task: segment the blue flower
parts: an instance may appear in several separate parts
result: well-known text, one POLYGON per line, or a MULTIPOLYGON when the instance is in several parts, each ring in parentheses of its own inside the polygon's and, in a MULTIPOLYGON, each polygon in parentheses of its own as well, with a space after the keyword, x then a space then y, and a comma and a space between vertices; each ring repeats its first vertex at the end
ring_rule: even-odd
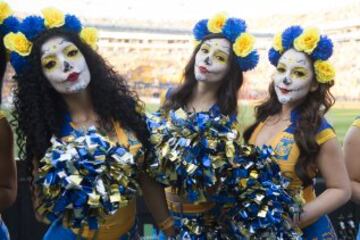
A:
POLYGON ((273 48, 271 48, 268 53, 268 57, 270 62, 271 62, 272 65, 277 66, 279 60, 281 56, 281 54, 273 48))
POLYGON ((65 21, 64 28, 70 31, 75 31, 73 32, 79 33, 81 31, 82 27, 82 25, 79 19, 74 15, 66 15, 65 17, 65 21))
POLYGON ((259 56, 256 50, 253 50, 248 56, 244 58, 238 57, 237 60, 238 64, 239 64, 242 71, 247 71, 252 69, 255 68, 258 63, 259 59, 259 56))
POLYGON ((19 31, 23 33, 30 41, 34 40, 38 35, 44 31, 45 31, 44 19, 38 16, 27 16, 22 22, 19 27, 19 31))
POLYGON ((193 33, 195 37, 196 40, 201 41, 206 35, 210 34, 210 33, 207 27, 208 20, 206 19, 202 19, 204 20, 201 20, 195 25, 193 29, 193 33))
POLYGON ((8 33, 13 32, 17 32, 20 24, 19 20, 15 17, 13 16, 9 16, 11 17, 6 18, 3 22, 1 26, 1 33, 2 35, 6 35, 8 33))
POLYGON ((303 30, 300 26, 291 26, 284 31, 282 35, 282 43, 284 50, 287 50, 293 47, 293 43, 296 38, 300 35, 302 34, 303 30))
POLYGON ((311 56, 314 61, 318 60, 322 60, 324 61, 328 59, 332 55, 333 51, 333 44, 331 40, 326 36, 322 36, 321 35, 320 40, 317 46, 314 50, 311 56))
POLYGON ((247 27, 245 21, 241 19, 237 18, 229 18, 226 22, 223 28, 222 32, 224 36, 232 42, 234 42, 237 37, 242 33, 245 32, 247 27))
POLYGON ((10 55, 10 62, 17 74, 21 73, 28 65, 28 63, 27 58, 25 58, 21 56, 15 52, 11 52, 10 55))

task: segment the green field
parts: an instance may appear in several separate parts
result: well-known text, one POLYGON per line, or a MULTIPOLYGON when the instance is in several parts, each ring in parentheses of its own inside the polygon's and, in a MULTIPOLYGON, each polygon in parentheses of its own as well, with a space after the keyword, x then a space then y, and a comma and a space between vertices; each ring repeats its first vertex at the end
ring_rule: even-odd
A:
MULTIPOLYGON (((347 130, 357 115, 360 115, 360 108, 349 108, 337 105, 339 106, 334 106, 326 116, 328 120, 333 126, 338 136, 339 141, 342 142, 347 130)), ((253 108, 247 105, 241 105, 239 108, 239 113, 238 118, 244 128, 250 124, 251 124, 254 119, 253 114, 253 108)), ((158 104, 147 104, 146 109, 148 113, 154 111, 158 108, 158 104)))

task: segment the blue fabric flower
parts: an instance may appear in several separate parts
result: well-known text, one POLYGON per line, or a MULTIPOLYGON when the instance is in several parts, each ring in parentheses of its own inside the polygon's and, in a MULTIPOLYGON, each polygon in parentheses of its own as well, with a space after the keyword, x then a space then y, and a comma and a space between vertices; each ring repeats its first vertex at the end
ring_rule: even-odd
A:
POLYGON ((277 66, 279 60, 281 56, 281 54, 273 48, 271 48, 268 53, 268 57, 270 62, 271 62, 272 65, 277 66))
POLYGON ((196 24, 193 29, 193 33, 195 37, 196 40, 201 41, 206 35, 210 34, 210 33, 207 27, 208 20, 207 19, 203 19, 196 24))
POLYGON ((321 35, 320 40, 317 46, 314 50, 311 56, 314 61, 318 60, 322 60, 324 61, 328 59, 332 55, 333 51, 333 44, 331 40, 326 36, 322 36, 321 35))
POLYGON ((226 22, 223 28, 222 32, 224 36, 232 42, 235 42, 236 38, 242 33, 245 32, 247 27, 245 21, 241 19, 237 18, 229 18, 226 22))
POLYGON ((243 58, 238 57, 237 60, 238 64, 239 64, 242 71, 247 71, 255 68, 258 63, 259 59, 259 56, 256 50, 255 50, 251 52, 247 57, 243 58))
POLYGON ((38 16, 27 16, 22 22, 19 27, 19 31, 23 33, 30 41, 34 40, 41 32, 45 31, 45 28, 44 19, 38 16))
POLYGON ((82 29, 82 25, 80 21, 75 15, 71 15, 67 14, 65 17, 65 21, 64 28, 65 28, 70 31, 75 31, 73 32, 79 33, 81 30, 82 29))
POLYGON ((25 58, 21 56, 15 52, 11 52, 10 55, 10 62, 16 72, 17 73, 21 73, 28 65, 28 63, 27 58, 25 58))
POLYGON ((302 34, 303 30, 300 26, 291 26, 284 31, 282 35, 282 44, 284 49, 287 50, 293 47, 293 43, 296 38, 300 35, 302 34))
POLYGON ((4 35, 8 34, 10 32, 17 32, 20 24, 19 20, 15 17, 13 16, 11 16, 5 19, 0 27, 1 34, 4 35))

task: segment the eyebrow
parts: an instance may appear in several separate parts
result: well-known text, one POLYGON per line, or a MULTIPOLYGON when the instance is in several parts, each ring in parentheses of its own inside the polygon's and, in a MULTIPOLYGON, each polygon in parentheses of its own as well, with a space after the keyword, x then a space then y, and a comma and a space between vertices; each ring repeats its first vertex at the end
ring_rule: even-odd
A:
MULTIPOLYGON (((42 54, 44 54, 50 50, 51 49, 45 49, 43 52, 42 50, 42 54)), ((60 41, 58 45, 62 45, 65 41, 64 39, 60 41)))

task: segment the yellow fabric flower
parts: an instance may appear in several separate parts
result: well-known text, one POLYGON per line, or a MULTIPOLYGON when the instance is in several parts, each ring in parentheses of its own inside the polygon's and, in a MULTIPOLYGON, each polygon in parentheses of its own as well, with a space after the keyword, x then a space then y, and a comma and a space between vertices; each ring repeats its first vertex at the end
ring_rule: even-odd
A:
POLYGON ((335 76, 335 70, 332 64, 328 61, 317 60, 316 62, 315 60, 314 67, 317 81, 321 83, 325 83, 334 80, 335 76))
POLYGON ((233 50, 237 56, 242 57, 246 57, 253 49, 255 41, 255 37, 248 33, 243 32, 240 36, 236 38, 235 42, 233 45, 233 50))
POLYGON ((5 47, 9 50, 17 53, 22 56, 28 56, 31 52, 32 48, 32 44, 26 37, 23 33, 19 32, 17 33, 11 33, 7 34, 4 38, 4 43, 5 47))
POLYGON ((282 39, 282 33, 277 33, 274 38, 273 41, 273 48, 277 51, 281 53, 282 51, 283 53, 284 48, 283 50, 282 39))
POLYGON ((295 39, 294 44, 295 49, 299 51, 302 51, 308 54, 311 54, 315 48, 316 48, 318 43, 320 40, 320 34, 318 30, 319 29, 313 28, 308 28, 310 29, 306 29, 300 36, 295 39))
POLYGON ((222 13, 216 14, 213 18, 209 19, 207 26, 209 31, 213 33, 220 33, 222 30, 223 26, 224 26, 227 19, 227 18, 226 14, 222 13))
POLYGON ((13 13, 10 7, 7 3, 3 2, 0 2, 0 23, 1 25, 6 18, 7 18, 13 13))
POLYGON ((98 33, 96 29, 97 28, 85 27, 87 28, 83 28, 80 34, 80 38, 83 39, 81 40, 91 46, 95 51, 97 48, 98 33))
POLYGON ((42 10, 42 13, 44 17, 44 22, 46 27, 49 28, 54 28, 63 26, 65 22, 65 15, 59 10, 55 8, 46 8, 42 10))

